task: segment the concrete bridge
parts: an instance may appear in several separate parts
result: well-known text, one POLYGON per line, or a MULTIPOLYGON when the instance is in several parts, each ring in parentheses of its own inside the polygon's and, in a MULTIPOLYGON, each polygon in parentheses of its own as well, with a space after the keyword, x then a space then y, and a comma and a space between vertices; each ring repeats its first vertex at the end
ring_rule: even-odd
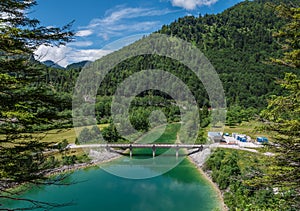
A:
POLYGON ((178 158, 179 153, 179 149, 198 149, 198 151, 202 151, 204 149, 209 147, 208 145, 190 144, 162 144, 158 143, 150 144, 140 144, 136 143, 130 144, 112 144, 108 143, 106 144, 94 144, 76 145, 72 144, 68 145, 68 148, 74 149, 79 148, 104 148, 108 150, 109 152, 112 148, 116 148, 129 149, 130 159, 132 156, 134 147, 135 148, 148 148, 152 149, 152 153, 153 157, 155 157, 156 149, 161 148, 172 148, 176 149, 176 157, 178 158))

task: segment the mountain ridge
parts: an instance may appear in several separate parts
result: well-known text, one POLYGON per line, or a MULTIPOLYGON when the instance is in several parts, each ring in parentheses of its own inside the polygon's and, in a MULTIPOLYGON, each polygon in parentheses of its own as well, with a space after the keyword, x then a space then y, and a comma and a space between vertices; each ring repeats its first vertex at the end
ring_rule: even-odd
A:
POLYGON ((48 60, 40 62, 48 67, 62 70, 79 69, 83 68, 86 65, 92 62, 93 61, 85 60, 78 62, 72 63, 68 65, 65 67, 60 66, 60 65, 55 62, 51 60, 48 60))
POLYGON ((40 62, 48 67, 59 69, 66 69, 63 67, 51 60, 48 60, 40 62))

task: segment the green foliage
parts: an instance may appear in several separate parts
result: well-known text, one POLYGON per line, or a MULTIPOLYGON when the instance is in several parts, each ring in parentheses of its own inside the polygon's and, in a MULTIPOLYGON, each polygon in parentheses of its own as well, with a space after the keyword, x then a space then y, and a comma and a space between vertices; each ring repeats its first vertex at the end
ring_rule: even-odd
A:
POLYGON ((225 204, 229 207, 229 210, 254 210, 252 211, 261 210, 297 210, 289 205, 289 198, 287 195, 277 194, 273 190, 273 186, 269 185, 265 186, 257 187, 250 186, 248 181, 250 181, 254 178, 263 174, 266 164, 270 164, 272 162, 256 154, 241 151, 217 149, 205 163, 205 170, 211 172, 211 176, 214 182, 218 184, 219 188, 223 191, 225 204))
POLYGON ((265 130, 272 131, 273 136, 272 143, 268 145, 270 150, 276 153, 273 165, 268 173, 261 180, 257 180, 256 183, 260 185, 266 183, 275 185, 280 188, 286 189, 293 193, 291 197, 291 201, 296 207, 300 207, 299 201, 300 185, 300 153, 299 155, 300 147, 300 93, 300 80, 295 74, 287 73, 285 78, 282 82, 282 87, 288 91, 285 94, 280 96, 275 96, 269 101, 268 106, 262 113, 262 116, 269 121, 265 126, 265 130))
POLYGON ((243 123, 241 122, 243 121, 249 121, 253 119, 258 112, 257 109, 251 107, 247 108, 242 108, 241 106, 235 105, 234 107, 234 105, 228 108, 230 109, 227 110, 226 119, 226 125, 230 126, 234 126, 237 124, 243 123))
POLYGON ((77 162, 82 163, 87 163, 91 161, 91 160, 87 154, 82 154, 84 155, 77 156, 77 162))
POLYGON ((61 28, 49 27, 40 26, 40 22, 36 19, 32 19, 28 18, 27 13, 29 9, 36 5, 36 1, 26 0, 18 1, 20 0, 6 0, 1 2, 1 14, 7 14, 5 15, 1 15, 0 20, 1 26, 0 40, 1 52, 7 55, 20 55, 24 53, 30 53, 39 46, 43 44, 47 45, 51 45, 55 42, 57 45, 64 44, 70 41, 73 34, 69 29, 71 25, 71 23, 61 28))
MULTIPOLYGON (((274 78, 284 78, 284 71, 294 71, 287 67, 282 68, 268 65, 269 56, 278 57, 283 53, 277 39, 271 35, 287 22, 276 16, 274 7, 264 4, 269 1, 260 1, 256 0, 243 2, 217 15, 208 15, 196 17, 190 16, 180 18, 167 26, 163 26, 159 33, 177 36, 190 42, 200 48, 212 63, 219 74, 225 89, 227 103, 230 107, 227 120, 228 125, 233 126, 241 121, 247 121, 267 105, 266 100, 270 95, 282 92, 281 88, 274 83, 274 78)), ((210 107, 208 96, 202 84, 192 72, 185 66, 176 61, 156 55, 143 55, 126 60, 115 66, 105 78, 99 88, 96 103, 96 117, 98 123, 108 123, 110 119, 110 109, 111 97, 115 92, 117 86, 129 76, 143 69, 162 69, 170 72, 182 80, 190 88, 198 103, 199 107, 210 107)), ((161 109, 167 117, 168 122, 179 121, 179 108, 174 106, 170 97, 164 93, 160 93, 155 90, 150 90, 150 93, 142 93, 132 104, 132 112, 140 109, 137 107, 147 107, 147 111, 141 111, 143 117, 157 108, 161 109)), ((57 91, 69 92, 73 87, 81 65, 71 70, 63 71, 52 68, 47 68, 46 81, 53 84, 57 91)), ((146 130, 149 126, 147 122, 132 115, 131 118, 138 130, 146 130), (142 121, 140 126, 138 121, 142 121)), ((210 123, 210 119, 206 117, 201 117, 201 127, 205 127, 210 123)), ((70 108, 67 99, 63 106, 70 108)), ((123 92, 130 93, 130 87, 123 92)), ((271 1, 276 4, 283 1, 271 1)), ((85 111, 90 111, 87 104, 85 111)), ((82 125, 90 124, 83 121, 82 125)))
MULTIPOLYGON (((277 57, 282 54, 282 50, 276 38, 272 36, 274 32, 278 31, 285 23, 285 21, 277 17, 273 7, 266 6, 266 2, 270 1, 253 0, 255 1, 245 1, 216 15, 206 15, 197 17, 191 16, 187 16, 179 19, 169 25, 163 26, 159 33, 162 33, 179 37, 192 43, 202 50, 211 62, 219 74, 224 87, 228 105, 231 106, 237 105, 246 108, 252 107, 260 110, 266 106, 266 99, 270 95, 281 91, 274 82, 273 78, 283 78, 286 71, 294 71, 290 68, 286 67, 269 66, 268 62, 270 57, 277 57)), ((275 5, 284 1, 272 1, 275 5)), ((299 36, 293 39, 299 41, 299 36)), ((299 29, 298 27, 293 29, 294 31, 299 29)), ((186 84, 191 84, 191 80, 186 84)))
POLYGON ((105 141, 112 142, 117 142, 119 140, 123 140, 118 133, 116 127, 112 124, 110 124, 110 125, 102 130, 102 134, 105 141))
POLYGON ((101 130, 101 132, 97 126, 93 126, 92 128, 84 127, 81 131, 78 137, 75 141, 75 144, 90 144, 99 142, 100 138, 100 134, 102 134, 103 137, 105 141, 110 142, 124 141, 124 140, 118 133, 116 127, 112 124, 108 124, 110 125, 106 127, 101 130))
POLYGON ((98 123, 103 124, 103 123, 107 123, 109 122, 109 118, 111 115, 111 103, 112 97, 104 96, 97 96, 97 99, 95 105, 95 113, 98 123))
POLYGON ((62 156, 62 164, 65 165, 74 165, 76 163, 77 157, 74 155, 70 156, 62 156))
MULTIPOLYGON (((260 179, 258 178, 253 182, 255 186, 270 184, 279 189, 279 193, 285 195, 289 198, 289 206, 296 210, 300 209, 300 132, 300 78, 295 74, 286 72, 284 80, 281 81, 281 86, 285 91, 284 93, 274 96, 269 100, 267 108, 262 113, 262 115, 267 121, 265 128, 273 134, 273 138, 272 143, 269 144, 269 149, 275 153, 275 158, 267 173, 260 179)), ((274 61, 277 63, 294 67, 299 67, 300 44, 299 39, 300 33, 299 28, 300 12, 300 8, 295 6, 279 5, 276 9, 280 16, 286 18, 288 22, 275 36, 285 39, 286 46, 287 51, 282 58, 274 61)))
POLYGON ((200 123, 200 127, 202 128, 206 128, 210 123, 210 113, 207 106, 204 105, 202 108, 203 109, 200 109, 199 113, 200 123))
POLYGON ((60 151, 64 151, 68 145, 69 144, 67 140, 65 138, 64 140, 58 143, 57 147, 60 151))
POLYGON ((91 141, 92 137, 92 135, 89 129, 88 128, 84 128, 80 133, 78 139, 79 139, 81 143, 87 143, 91 141))
MULTIPOLYGON (((70 26, 69 24, 61 28, 49 27, 40 26, 39 20, 27 18, 27 12, 32 6, 36 5, 36 1, 30 1, 26 0, 22 1, 11 0, 1 1, 0 12, 4 14, 0 18, 1 27, 0 30, 0 88, 1 115, 5 120, 12 119, 17 119, 16 124, 19 130, 49 129, 49 127, 44 127, 36 126, 43 124, 50 125, 60 119, 64 119, 60 112, 67 108, 66 103, 71 97, 67 98, 56 91, 47 79, 47 71, 43 65, 41 65, 33 59, 33 51, 41 45, 57 45, 64 44, 72 39, 73 32, 69 30, 70 26)), ((70 108, 70 103, 68 102, 70 108)))
MULTIPOLYGON (((246 159, 239 153, 230 153, 220 150, 216 151, 206 163, 207 169, 211 170, 213 179, 219 184, 220 188, 227 191, 224 195, 226 204, 233 210, 294 210, 296 202, 299 198, 299 89, 299 80, 295 74, 287 74, 282 88, 275 85, 274 78, 282 78, 285 71, 298 72, 288 67, 270 66, 267 62, 270 57, 277 58, 284 54, 284 59, 275 61, 287 66, 299 67, 299 7, 276 6, 281 16, 288 18, 284 21, 275 15, 274 8, 265 4, 268 0, 255 0, 243 2, 219 14, 195 17, 191 16, 180 18, 168 26, 163 26, 159 32, 187 40, 202 50, 217 70, 223 83, 229 106, 227 124, 233 127, 236 123, 249 120, 266 105, 265 99, 274 94, 283 94, 271 100, 264 116, 270 122, 269 129, 276 132, 273 148, 276 153, 276 166, 272 165, 272 176, 262 177, 265 169, 258 167, 260 161, 250 158, 253 162, 246 171, 240 162, 246 159), (281 188, 280 195, 274 194, 271 184, 281 188), (258 180, 259 176, 270 183, 270 187, 258 180), (278 41, 286 43, 283 51, 278 41), (254 181, 255 185, 243 182, 246 180, 254 181), (274 33, 283 26, 282 30, 273 37, 274 33), (288 206, 287 199, 293 199, 288 206)), ((48 157, 44 152, 52 144, 44 144, 26 135, 21 135, 21 132, 30 132, 70 126, 72 92, 82 64, 77 64, 69 67, 68 71, 44 66, 35 61, 32 56, 33 51, 42 44, 49 45, 61 45, 71 40, 73 34, 69 29, 69 24, 61 28, 39 26, 39 20, 28 18, 26 13, 37 1, 28 1, 6 0, 1 2, 0 12, 7 15, 0 16, 0 133, 6 136, 0 136, 0 190, 4 190, 10 184, 26 182, 43 182, 45 178, 41 172, 61 164, 52 156, 48 157)), ((132 58, 120 63, 108 74, 98 90, 98 96, 96 102, 96 118, 99 123, 109 123, 111 114, 110 108, 112 97, 118 85, 126 78, 132 74, 143 69, 162 69, 170 72, 182 80, 189 88, 195 97, 200 108, 200 129, 197 143, 205 143, 204 128, 210 125, 209 98, 201 82, 186 66, 170 59, 156 55, 144 55, 132 58)), ((152 112, 159 109, 166 117, 167 122, 179 121, 180 109, 166 93, 151 90, 147 93, 142 93, 132 102, 129 119, 136 130, 147 131, 150 127, 148 119, 152 112)), ((99 133, 99 128, 83 128, 79 138, 84 143, 96 142, 99 133)), ((118 135, 115 125, 111 124, 101 132, 106 141, 112 142, 124 140, 118 135)), ((88 161, 88 157, 65 156, 61 159, 63 164, 69 165, 82 161, 88 161)), ((82 111, 84 115, 89 115, 91 105, 87 105, 82 111)), ((64 149, 68 142, 64 141, 58 144, 60 149, 64 149)), ((284 1, 274 0, 275 5, 284 1)), ((124 93, 131 93, 129 87, 124 93)), ((81 125, 90 125, 83 121, 81 125)))
POLYGON ((49 156, 51 157, 48 157, 46 162, 45 164, 45 168, 48 169, 49 169, 59 166, 60 162, 53 156, 49 156))
POLYGON ((220 151, 222 152, 217 153, 215 157, 212 158, 208 165, 214 169, 212 176, 213 180, 216 181, 219 186, 222 190, 226 189, 229 185, 230 184, 230 180, 239 175, 240 175, 240 169, 237 163, 238 159, 237 154, 233 153, 225 157, 223 156, 225 156, 224 152, 220 151))
POLYGON ((281 39, 284 43, 283 46, 284 52, 285 50, 284 57, 281 59, 273 59, 273 62, 288 66, 295 67, 300 67, 300 10, 299 3, 298 1, 298 5, 293 5, 293 6, 282 4, 278 6, 275 6, 276 12, 277 12, 279 17, 284 18, 288 20, 288 23, 278 32, 274 33, 274 36, 281 39))
POLYGON ((130 121, 133 126, 136 130, 143 131, 148 131, 148 130, 150 126, 148 119, 150 114, 149 111, 144 108, 141 107, 136 109, 130 114, 130 121))
POLYGON ((200 128, 198 132, 198 134, 197 138, 195 142, 195 144, 206 144, 207 142, 207 135, 206 131, 202 128, 200 128))
MULTIPOLYGON (((32 6, 36 5, 36 1, 28 0, 6 0, 0 2, 0 81, 0 191, 0 198, 4 197, 5 190, 13 185, 24 183, 41 184, 56 184, 62 182, 63 177, 50 179, 46 177, 46 173, 49 168, 54 168, 57 164, 54 158, 52 158, 50 153, 44 153, 47 149, 51 149, 51 143, 45 143, 20 132, 31 132, 37 126, 42 124, 49 125, 54 124, 59 125, 63 122, 65 117, 61 115, 66 98, 60 97, 58 92, 52 89, 51 85, 43 81, 44 66, 42 66, 33 59, 33 51, 41 45, 58 45, 66 43, 72 39, 73 32, 69 30, 69 24, 61 28, 49 27, 45 27, 40 25, 38 20, 27 18, 27 12, 32 6)), ((36 202, 32 202, 33 208, 38 207, 43 209, 43 204, 36 202)), ((18 200, 17 196, 6 199, 18 200)), ((6 209, 1 206, 0 209, 6 209)))

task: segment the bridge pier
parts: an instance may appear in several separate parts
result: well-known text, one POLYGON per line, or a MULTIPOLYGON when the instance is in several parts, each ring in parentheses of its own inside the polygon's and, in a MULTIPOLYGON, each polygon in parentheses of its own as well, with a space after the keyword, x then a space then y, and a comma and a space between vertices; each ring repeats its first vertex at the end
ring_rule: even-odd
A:
POLYGON ((156 147, 154 144, 152 147, 152 149, 153 159, 155 157, 156 147))
POLYGON ((132 147, 131 143, 129 147, 130 153, 130 160, 132 157, 132 147))
POLYGON ((176 150, 176 159, 178 159, 179 153, 179 147, 177 143, 176 150))

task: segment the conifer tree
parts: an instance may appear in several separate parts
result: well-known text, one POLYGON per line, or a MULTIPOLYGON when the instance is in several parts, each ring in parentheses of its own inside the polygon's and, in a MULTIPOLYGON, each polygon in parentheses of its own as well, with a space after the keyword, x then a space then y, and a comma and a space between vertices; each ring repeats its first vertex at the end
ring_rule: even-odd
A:
MULTIPOLYGON (((269 100, 267 108, 262 112, 262 116, 268 121, 266 128, 273 136, 272 142, 267 146, 275 153, 274 162, 268 171, 268 174, 258 180, 258 184, 279 188, 279 191, 284 195, 288 197, 287 201, 291 210, 300 210, 300 135, 300 78, 295 74, 286 72, 284 80, 281 81, 281 87, 285 90, 284 94, 276 96, 269 100)), ((285 43, 285 47, 288 51, 284 54, 283 58, 277 59, 273 59, 274 62, 283 65, 287 65, 295 68, 299 68, 300 44, 300 7, 289 7, 285 5, 276 6, 276 9, 279 15, 288 19, 288 23, 277 33, 274 35, 284 38, 285 43)))
MULTIPOLYGON (((29 135, 24 135, 24 132, 31 132, 34 125, 51 122, 55 117, 48 113, 54 106, 57 102, 54 95, 46 84, 40 83, 42 71, 38 63, 33 58, 33 52, 41 45, 62 45, 72 40, 73 32, 70 30, 71 24, 58 28, 41 26, 39 20, 29 18, 27 12, 36 4, 36 0, 1 0, 0 5, 0 112, 0 199, 26 201, 32 204, 32 208, 39 207, 46 209, 56 206, 61 206, 61 204, 55 204, 44 202, 38 202, 33 200, 20 198, 7 190, 11 186, 24 183, 41 184, 46 184, 61 183, 63 176, 50 179, 46 176, 47 169, 52 166, 47 165, 47 157, 43 151, 50 148, 49 143, 44 143, 37 139, 29 135)), ((0 205, 0 209, 5 209, 0 205)))

